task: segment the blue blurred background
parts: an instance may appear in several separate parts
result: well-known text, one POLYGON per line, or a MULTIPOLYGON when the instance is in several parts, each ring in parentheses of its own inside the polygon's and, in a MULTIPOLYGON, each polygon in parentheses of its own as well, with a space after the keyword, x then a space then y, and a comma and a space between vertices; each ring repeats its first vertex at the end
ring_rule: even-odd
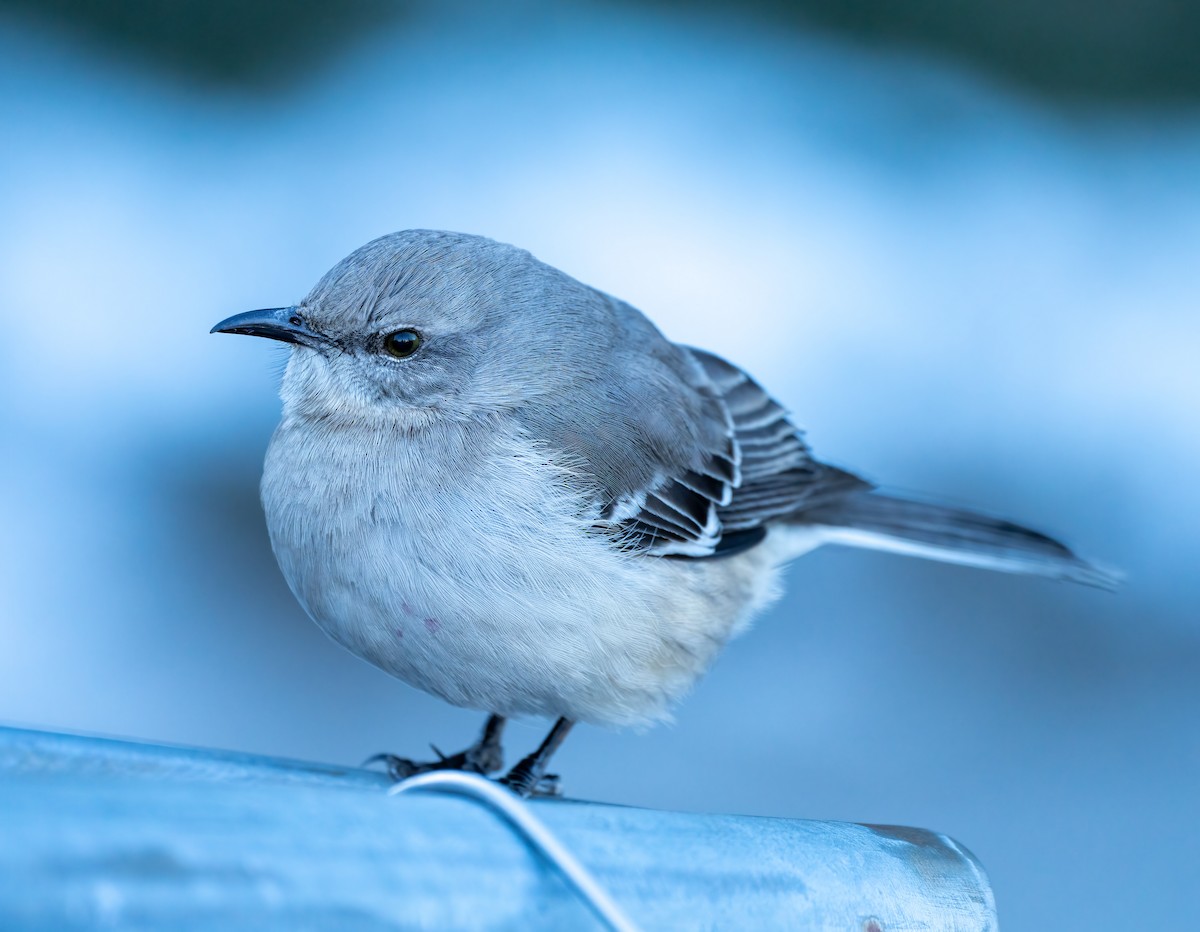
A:
MULTIPOLYGON (((716 349, 751 370, 797 414, 819 454, 882 482, 1029 521, 1129 574, 1119 593, 827 548, 792 566, 787 597, 726 654, 669 726, 638 735, 583 729, 556 760, 572 795, 649 806, 920 825, 952 833, 985 862, 1006 928, 1156 928, 1185 922, 1200 864, 1200 480, 1200 12, 1165 0, 1137 3, 842 3, 386 3, 0 1, 0 430, 4 518, 0 526, 0 720, 354 764, 379 749, 421 756, 428 740, 450 750, 471 740, 482 718, 416 692, 339 650, 301 614, 274 567, 256 497, 261 458, 277 413, 278 347, 206 334, 226 314, 296 301, 335 260, 374 236, 411 226, 473 231, 514 243, 647 311, 672 338, 716 349)), ((541 739, 538 722, 513 729, 510 756, 541 739)))

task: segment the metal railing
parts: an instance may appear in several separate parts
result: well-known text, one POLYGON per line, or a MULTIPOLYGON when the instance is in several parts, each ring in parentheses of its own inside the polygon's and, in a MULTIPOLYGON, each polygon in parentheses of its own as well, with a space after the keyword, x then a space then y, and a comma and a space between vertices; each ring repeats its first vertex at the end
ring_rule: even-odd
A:
POLYGON ((0 727, 0 930, 93 928, 232 929, 572 929, 605 924, 611 928, 672 929, 995 929, 995 902, 977 860, 951 839, 925 830, 826 822, 664 812, 565 800, 524 801, 476 777, 419 778, 391 796, 392 784, 380 773, 243 755, 0 727), (411 791, 450 788, 453 794, 411 791))

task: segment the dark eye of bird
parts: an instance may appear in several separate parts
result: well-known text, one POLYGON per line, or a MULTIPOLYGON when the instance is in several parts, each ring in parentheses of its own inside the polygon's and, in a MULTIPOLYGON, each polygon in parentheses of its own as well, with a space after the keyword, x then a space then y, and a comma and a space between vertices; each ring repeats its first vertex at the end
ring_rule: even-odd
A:
POLYGON ((419 347, 422 341, 420 334, 413 330, 406 329, 389 334, 384 339, 384 349, 390 355, 396 358, 405 358, 412 355, 419 347))

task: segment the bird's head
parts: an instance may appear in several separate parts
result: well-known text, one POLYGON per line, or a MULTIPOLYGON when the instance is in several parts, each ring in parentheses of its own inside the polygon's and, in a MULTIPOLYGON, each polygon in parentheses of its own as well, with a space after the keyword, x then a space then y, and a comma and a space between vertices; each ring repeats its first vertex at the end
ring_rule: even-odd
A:
POLYGON ((269 337, 293 345, 281 391, 288 415, 347 421, 383 419, 416 425, 434 418, 473 418, 547 397, 570 382, 598 375, 592 371, 621 336, 607 297, 540 262, 523 250, 472 235, 416 230, 386 235, 360 248, 332 268, 298 305, 239 314, 218 323, 212 331, 269 337))

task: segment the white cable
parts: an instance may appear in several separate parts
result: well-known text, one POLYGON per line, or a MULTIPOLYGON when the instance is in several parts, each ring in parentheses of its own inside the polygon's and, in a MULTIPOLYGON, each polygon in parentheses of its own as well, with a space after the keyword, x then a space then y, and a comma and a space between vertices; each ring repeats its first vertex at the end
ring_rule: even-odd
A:
POLYGON ((470 797, 483 803, 501 815, 558 870, 566 881, 604 923, 615 932, 637 932, 637 928, 602 888, 587 869, 567 850, 522 800, 510 791, 479 775, 456 770, 439 770, 416 775, 399 782, 388 790, 388 796, 417 791, 441 792, 470 797))

